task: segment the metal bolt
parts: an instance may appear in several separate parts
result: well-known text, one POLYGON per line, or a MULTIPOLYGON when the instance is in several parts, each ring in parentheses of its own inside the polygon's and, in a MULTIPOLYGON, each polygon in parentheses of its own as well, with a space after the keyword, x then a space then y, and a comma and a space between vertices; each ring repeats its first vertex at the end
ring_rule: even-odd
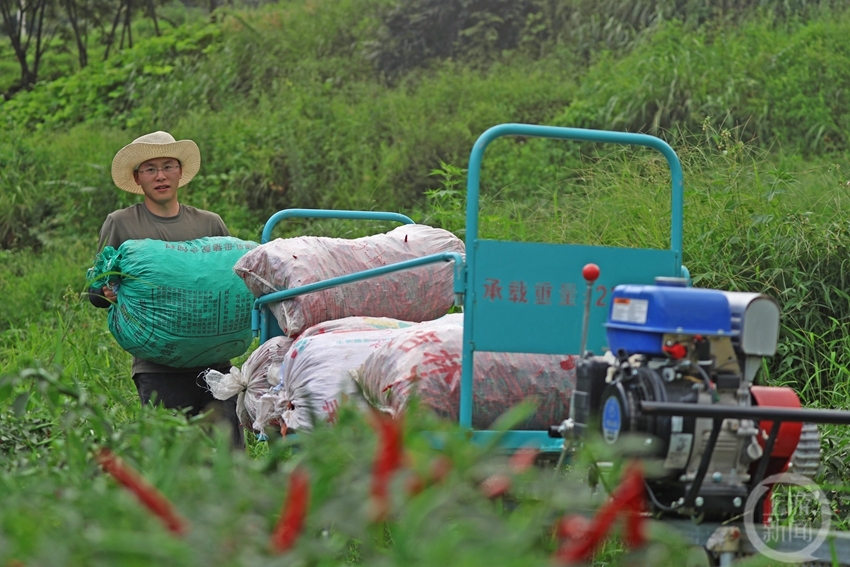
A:
POLYGON ((685 500, 684 499, 683 497, 682 497, 678 499, 675 504, 678 506, 682 506, 683 505, 685 500))
POLYGON ((645 445, 651 445, 653 441, 652 438, 646 438, 645 441, 645 445))
POLYGON ((741 506, 742 504, 742 499, 739 497, 735 497, 732 502, 733 504, 736 508, 741 506))
POLYGON ((687 476, 686 474, 683 474, 679 477, 679 481, 682 482, 686 482, 688 477, 687 476))
POLYGON ((723 477, 722 473, 718 472, 714 472, 712 476, 712 478, 713 482, 718 483, 722 482, 723 477))
POLYGON ((701 497, 697 497, 694 502, 696 507, 702 507, 704 503, 704 499, 701 497))

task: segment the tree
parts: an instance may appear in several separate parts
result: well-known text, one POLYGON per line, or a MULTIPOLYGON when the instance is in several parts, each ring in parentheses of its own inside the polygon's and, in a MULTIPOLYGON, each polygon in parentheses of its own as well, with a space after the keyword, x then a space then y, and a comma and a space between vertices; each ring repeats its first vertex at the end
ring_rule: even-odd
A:
POLYGON ((78 58, 80 68, 86 67, 88 63, 88 38, 89 24, 92 14, 90 7, 89 0, 62 0, 62 4, 71 27, 77 48, 78 58))
POLYGON ((111 48, 115 41, 115 37, 119 24, 121 24, 121 36, 119 45, 119 49, 123 49, 125 44, 125 38, 127 42, 127 47, 132 47, 133 43, 132 34, 132 20, 133 12, 144 9, 152 20, 154 25, 155 34, 159 37, 160 33, 156 11, 155 0, 142 0, 144 5, 133 0, 118 0, 118 8, 115 13, 111 29, 105 37, 106 49, 104 55, 104 61, 109 57, 111 48))
POLYGON ((537 5, 538 0, 407 0, 399 3, 384 16, 383 28, 372 56, 378 69, 390 80, 410 69, 427 65, 432 59, 460 58, 471 60, 485 60, 506 49, 510 49, 516 46, 530 14, 539 9, 537 5))
POLYGON ((21 69, 21 77, 18 89, 30 89, 36 83, 42 58, 56 32, 55 15, 56 4, 54 0, 0 0, 0 15, 2 16, 3 32, 8 36, 21 69))

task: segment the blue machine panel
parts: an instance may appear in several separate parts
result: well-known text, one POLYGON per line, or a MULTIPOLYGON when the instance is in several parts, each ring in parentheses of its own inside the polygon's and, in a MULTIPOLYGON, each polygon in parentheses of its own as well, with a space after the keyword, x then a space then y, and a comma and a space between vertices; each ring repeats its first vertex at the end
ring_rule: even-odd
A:
POLYGON ((600 266, 601 276, 592 286, 591 310, 587 348, 599 355, 608 347, 605 326, 613 288, 620 284, 652 284, 657 276, 678 277, 679 264, 676 254, 671 250, 616 248, 566 244, 552 244, 480 240, 476 242, 475 262, 469 277, 474 295, 473 317, 465 317, 466 324, 473 321, 472 336, 475 350, 556 354, 579 354, 587 284, 582 276, 582 268, 590 262, 600 266))
POLYGON ((726 295, 716 290, 681 287, 630 285, 621 285, 614 290, 609 317, 606 327, 611 350, 616 353, 620 348, 629 353, 639 353, 662 355, 663 334, 680 334, 714 336, 731 334, 731 311, 726 295))

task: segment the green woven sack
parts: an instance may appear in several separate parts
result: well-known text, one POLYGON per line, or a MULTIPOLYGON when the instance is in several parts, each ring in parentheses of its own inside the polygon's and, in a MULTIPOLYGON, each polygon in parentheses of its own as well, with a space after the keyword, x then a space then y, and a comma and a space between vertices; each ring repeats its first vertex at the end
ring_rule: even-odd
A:
POLYGON ((232 268, 241 256, 256 247, 256 243, 231 237, 208 237, 189 241, 171 242, 150 239, 125 241, 117 250, 106 246, 98 256, 94 266, 88 270, 87 278, 93 287, 110 285, 116 290, 117 302, 109 307, 108 327, 120 346, 137 357, 176 368, 191 368, 225 362, 246 352, 252 340, 251 314, 254 297, 232 268))

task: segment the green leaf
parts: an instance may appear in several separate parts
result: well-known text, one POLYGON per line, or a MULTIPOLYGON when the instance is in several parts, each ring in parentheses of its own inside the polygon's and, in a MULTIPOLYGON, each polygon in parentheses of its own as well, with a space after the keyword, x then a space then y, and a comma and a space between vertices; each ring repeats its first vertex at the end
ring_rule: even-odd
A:
POLYGON ((25 392, 18 395, 15 399, 11 405, 13 411, 15 416, 19 418, 23 416, 26 412, 27 406, 30 396, 30 392, 25 392))

